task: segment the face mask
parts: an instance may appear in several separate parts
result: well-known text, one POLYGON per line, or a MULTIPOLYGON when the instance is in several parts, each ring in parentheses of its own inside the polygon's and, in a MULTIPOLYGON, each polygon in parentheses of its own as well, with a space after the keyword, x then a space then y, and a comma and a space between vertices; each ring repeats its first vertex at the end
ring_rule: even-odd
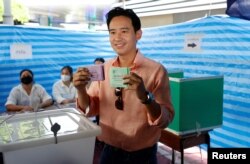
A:
POLYGON ((70 81, 70 76, 68 75, 61 75, 61 79, 63 82, 70 81))
POLYGON ((26 76, 21 78, 21 82, 24 84, 30 84, 33 80, 34 79, 30 76, 26 76))

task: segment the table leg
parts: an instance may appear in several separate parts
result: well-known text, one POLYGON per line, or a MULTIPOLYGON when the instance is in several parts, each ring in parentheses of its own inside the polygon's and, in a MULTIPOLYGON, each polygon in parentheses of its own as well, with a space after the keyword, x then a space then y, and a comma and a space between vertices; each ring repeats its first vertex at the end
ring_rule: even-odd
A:
POLYGON ((180 148, 181 160, 181 164, 185 163, 184 162, 184 149, 182 141, 181 142, 180 148))
POLYGON ((175 164, 175 151, 172 147, 172 164, 175 164))
POLYGON ((209 156, 208 152, 210 148, 210 136, 207 132, 206 137, 207 151, 207 164, 208 162, 209 156))

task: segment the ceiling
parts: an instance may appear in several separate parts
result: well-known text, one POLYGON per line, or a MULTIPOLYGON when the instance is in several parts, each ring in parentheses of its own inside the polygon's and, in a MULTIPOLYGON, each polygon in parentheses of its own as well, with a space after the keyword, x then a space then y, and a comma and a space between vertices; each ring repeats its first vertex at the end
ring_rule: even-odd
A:
POLYGON ((127 1, 116 3, 112 5, 113 7, 118 6, 129 8, 133 9, 140 17, 149 16, 150 16, 179 13, 188 12, 218 9, 226 8, 226 4, 227 0, 131 0, 127 1))
POLYGON ((119 6, 125 8, 130 8, 134 10, 138 15, 140 17, 152 16, 170 14, 189 12, 207 10, 219 9, 226 8, 226 0, 15 0, 22 3, 28 7, 30 11, 31 19, 35 20, 38 17, 42 16, 46 16, 53 17, 53 21, 56 21, 62 23, 85 23, 102 23, 104 20, 103 16, 111 7, 115 7, 119 6))

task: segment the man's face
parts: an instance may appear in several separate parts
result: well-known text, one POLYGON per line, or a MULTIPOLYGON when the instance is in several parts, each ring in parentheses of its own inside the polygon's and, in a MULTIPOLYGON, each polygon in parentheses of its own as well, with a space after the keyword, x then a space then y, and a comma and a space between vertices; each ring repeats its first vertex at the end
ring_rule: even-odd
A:
POLYGON ((25 71, 21 74, 20 79, 21 83, 26 84, 26 85, 32 83, 33 82, 33 78, 31 73, 29 71, 25 71))
POLYGON ((141 30, 138 30, 136 33, 132 25, 132 21, 127 17, 123 16, 117 16, 112 19, 109 26, 109 37, 112 48, 117 52, 119 56, 123 56, 132 53, 134 53, 136 49, 136 42, 140 39, 141 35, 141 30))

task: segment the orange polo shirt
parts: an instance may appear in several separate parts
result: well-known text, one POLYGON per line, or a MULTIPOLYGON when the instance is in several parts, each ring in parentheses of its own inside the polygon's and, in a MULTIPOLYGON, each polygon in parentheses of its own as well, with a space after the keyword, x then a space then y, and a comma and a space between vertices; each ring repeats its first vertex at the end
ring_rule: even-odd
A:
POLYGON ((134 63, 133 67, 129 68, 134 72, 143 78, 146 89, 154 95, 155 101, 161 105, 161 114, 158 119, 152 122, 145 106, 137 97, 135 90, 123 89, 122 98, 124 105, 123 111, 116 109, 115 104, 117 97, 115 94, 115 88, 110 87, 109 70, 112 66, 118 67, 117 58, 108 61, 104 64, 105 80, 98 82, 92 82, 88 90, 88 93, 90 97, 90 101, 89 112, 85 115, 89 116, 93 116, 99 113, 100 117, 100 124, 102 132, 98 139, 108 144, 122 149, 128 151, 134 151, 152 146, 159 140, 161 133, 161 129, 164 128, 172 121, 174 113, 170 97, 169 82, 166 69, 160 64, 150 59, 146 58, 138 51, 134 63))

